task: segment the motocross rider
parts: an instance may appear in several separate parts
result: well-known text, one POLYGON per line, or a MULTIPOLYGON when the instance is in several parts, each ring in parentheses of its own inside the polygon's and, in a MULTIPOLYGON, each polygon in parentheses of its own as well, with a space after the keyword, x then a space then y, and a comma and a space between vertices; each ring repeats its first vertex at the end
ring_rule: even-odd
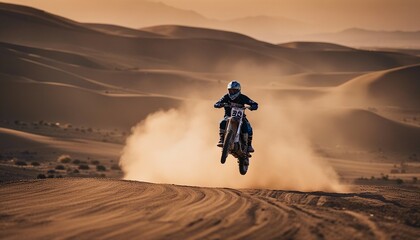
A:
MULTIPOLYGON (((214 108, 220 108, 224 107, 225 113, 224 117, 220 123, 220 127, 219 131, 220 139, 217 145, 219 147, 223 147, 223 143, 226 129, 227 119, 231 114, 231 107, 226 105, 231 103, 243 105, 245 104, 250 105, 250 110, 252 111, 258 109, 258 104, 245 95, 241 94, 241 86, 239 82, 232 80, 227 86, 228 94, 224 95, 221 99, 214 104, 214 108)), ((251 126, 244 113, 243 119, 243 123, 241 129, 241 133, 248 133, 248 152, 254 152, 252 145, 252 141, 253 131, 251 126)))

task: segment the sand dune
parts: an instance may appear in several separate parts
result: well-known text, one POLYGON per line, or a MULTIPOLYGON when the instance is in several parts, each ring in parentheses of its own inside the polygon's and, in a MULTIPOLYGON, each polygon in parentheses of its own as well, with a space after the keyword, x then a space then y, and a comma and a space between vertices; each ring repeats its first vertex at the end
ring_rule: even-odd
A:
POLYGON ((52 26, 56 28, 62 29, 79 30, 84 31, 89 29, 78 23, 69 19, 65 18, 34 8, 21 5, 12 4, 4 3, 0 3, 0 8, 1 18, 14 18, 19 21, 15 22, 7 22, 7 26, 10 27, 19 22, 33 21, 32 24, 45 25, 52 26))
POLYGON ((37 134, 34 134, 16 130, 4 128, 0 128, 0 139, 2 139, 2 148, 8 149, 10 151, 17 150, 21 150, 23 145, 27 151, 32 151, 36 150, 38 154, 41 154, 54 151, 74 155, 72 156, 83 155, 88 155, 98 157, 118 158, 121 150, 122 146, 118 144, 82 139, 59 137, 50 137, 37 134))
MULTIPOLYGON (((0 41, 22 45, 44 48, 52 48, 80 53, 104 52, 108 55, 122 55, 135 63, 139 64, 137 58, 157 59, 175 66, 183 68, 208 71, 211 70, 224 71, 233 67, 239 62, 246 61, 263 64, 273 64, 277 62, 284 63, 278 67, 286 72, 296 72, 299 68, 283 59, 252 50, 247 47, 237 47, 227 42, 219 42, 214 40, 200 39, 188 39, 180 40, 160 38, 156 39, 144 38, 137 38, 112 35, 107 34, 101 31, 96 31, 88 27, 79 30, 75 26, 75 29, 59 28, 55 22, 60 21, 51 14, 51 24, 43 22, 46 14, 34 14, 31 12, 15 12, 13 4, 8 11, 8 4, 3 4, 1 20, 4 22, 10 22, 9 26, 4 29, 3 33, 0 37, 0 41), (29 36, 23 40, 20 36, 23 35, 29 36), (231 52, 226 57, 225 52, 231 52)), ((66 20, 61 24, 69 24, 66 20)), ((123 59, 122 56, 118 59, 123 59)))
POLYGON ((166 109, 178 106, 180 101, 172 98, 149 96, 125 96, 115 97, 111 95, 102 94, 66 85, 48 84, 40 84, 35 82, 7 81, 2 79, 2 87, 0 90, 0 118, 12 120, 16 119, 32 121, 46 120, 102 127, 115 127, 127 129, 136 124, 140 119, 144 119, 148 114, 159 109, 166 109))
POLYGON ((373 47, 416 48, 420 47, 419 43, 420 33, 417 28, 415 31, 402 31, 398 30, 392 31, 377 31, 358 28, 349 28, 339 32, 329 33, 319 33, 300 37, 307 41, 326 41, 341 44, 353 46, 364 47, 373 47))
POLYGON ((399 151, 408 153, 419 151, 420 133, 420 128, 404 124, 387 119, 381 116, 366 110, 356 109, 344 109, 340 110, 336 109, 325 112, 319 121, 308 121, 308 125, 312 124, 311 129, 313 142, 320 145, 324 144, 328 146, 336 146, 348 148, 364 149, 370 151, 376 151, 380 149, 392 152, 399 151))
MULTIPOLYGON (((257 80, 261 83, 269 83, 280 75, 295 73, 297 78, 293 77, 285 82, 300 86, 331 86, 344 82, 346 74, 336 73, 342 71, 364 71, 381 69, 418 62, 419 58, 409 55, 351 50, 343 52, 340 48, 335 50, 325 50, 332 48, 329 44, 291 43, 287 45, 299 44, 300 48, 294 49, 277 46, 257 41, 242 35, 221 31, 173 26, 152 27, 148 30, 165 32, 179 39, 170 39, 159 37, 144 36, 142 31, 133 30, 128 31, 115 26, 94 25, 90 24, 80 28, 81 24, 40 11, 2 3, 2 11, 9 13, 2 15, 4 21, 11 22, 13 28, 5 28, 0 37, 4 64, 3 73, 26 77, 38 81, 63 83, 90 89, 104 90, 130 88, 142 93, 162 94, 170 96, 183 96, 197 89, 220 89, 220 76, 204 77, 208 73, 223 73, 222 80, 237 78, 251 84, 257 80), (320 80, 309 83, 306 78, 314 79, 317 74, 320 80), (56 26, 75 24, 71 29, 56 26), (92 30, 92 25, 102 29, 97 31, 92 30), (176 95, 170 90, 177 85, 176 95), (184 74, 175 73, 179 70, 184 70, 184 74), (166 70, 157 72, 149 69, 166 70), (263 73, 271 78, 261 77, 263 73), (200 81, 205 78, 210 81, 200 81), (312 46, 307 49, 304 45, 312 46), (26 35, 24 39, 19 36, 26 35)), ((307 92, 298 89, 292 93, 307 92)), ((310 95, 318 96, 318 92, 310 95)))
POLYGON ((356 78, 339 87, 340 92, 349 98, 350 103, 354 99, 356 101, 365 102, 365 104, 369 104, 383 106, 395 106, 397 107, 418 109, 420 101, 420 83, 418 80, 420 77, 420 65, 412 65, 388 70, 370 73, 356 78))
POLYGON ((1 54, 0 61, 0 72, 11 76, 22 77, 40 82, 60 83, 71 85, 90 90, 113 92, 123 92, 148 94, 165 94, 169 96, 184 96, 192 89, 197 89, 201 87, 208 89, 212 89, 219 86, 218 82, 210 78, 202 77, 200 75, 181 71, 161 70, 137 70, 123 71, 119 70, 115 71, 102 60, 98 60, 94 58, 58 51, 40 49, 8 44, 2 44, 5 48, 0 50, 1 54), (184 86, 184 89, 172 90, 177 86, 184 86))
POLYGON ((34 134, 13 130, 12 129, 0 128, 0 137, 2 140, 2 147, 6 149, 14 149, 19 148, 22 146, 26 146, 29 148, 36 148, 44 145, 43 142, 46 144, 51 143, 53 142, 52 138, 42 137, 44 136, 37 136, 34 134))
MULTIPOLYGON (((23 57, 25 56, 29 58, 30 57, 45 58, 57 62, 61 62, 66 64, 89 68, 98 69, 104 69, 111 68, 114 66, 107 64, 107 60, 96 58, 90 54, 90 56, 79 54, 72 52, 61 51, 58 49, 53 50, 49 49, 35 48, 26 46, 7 43, 0 43, 2 53, 1 57, 3 61, 9 60, 10 58, 23 57)), ((53 65, 50 61, 48 65, 53 65)))
POLYGON ((245 72, 249 71, 255 72, 254 65, 263 68, 265 72, 269 69, 279 74, 301 73, 308 71, 357 71, 380 70, 388 68, 417 63, 420 61, 418 57, 407 55, 381 52, 359 51, 326 50, 312 51, 283 47, 257 41, 241 41, 247 37, 235 34, 206 29, 171 27, 160 27, 164 29, 171 29, 172 34, 179 31, 178 36, 184 35, 182 39, 175 39, 140 37, 130 37, 113 34, 107 34, 102 31, 95 31, 88 25, 84 27, 79 23, 74 23, 74 28, 58 27, 62 25, 71 25, 73 21, 63 20, 53 15, 49 15, 43 12, 22 8, 19 12, 15 12, 16 5, 3 4, 1 18, 2 22, 8 22, 9 26, 3 29, 0 41, 22 45, 44 48, 51 48, 91 55, 107 53, 104 57, 115 62, 124 61, 127 67, 138 67, 146 62, 152 60, 156 63, 165 63, 167 67, 186 69, 196 71, 205 71, 228 72, 234 69, 245 72), (203 39, 195 39, 197 35, 207 37, 203 39), (22 39, 22 35, 28 36, 22 39), (220 40, 221 38, 230 40, 220 40))
POLYGON ((49 59, 20 52, 18 53, 12 50, 7 50, 0 49, 1 56, 0 59, 0 72, 8 75, 30 79, 39 82, 50 82, 68 84, 92 90, 105 90, 111 87, 100 82, 85 78, 75 73, 63 70, 54 66, 56 64, 49 59))
POLYGON ((174 25, 161 25, 158 26, 143 28, 141 30, 170 37, 175 38, 193 38, 210 39, 214 39, 232 41, 237 41, 258 42, 254 39, 245 35, 240 34, 233 32, 200 28, 182 26, 174 25))
POLYGON ((322 50, 314 51, 299 51, 298 49, 297 53, 286 56, 288 59, 294 62, 298 62, 302 66, 320 72, 358 72, 380 70, 407 65, 414 64, 419 62, 419 58, 413 56, 400 54, 401 53, 377 52, 359 50, 351 51, 333 50, 326 51, 322 50))
POLYGON ((302 87, 298 88, 287 86, 277 87, 272 87, 259 89, 260 91, 265 93, 266 97, 270 97, 274 98, 279 102, 286 101, 286 102, 295 100, 300 101, 310 101, 318 99, 323 97, 329 94, 329 89, 320 87, 302 87))
POLYGON ((108 34, 113 34, 121 36, 133 37, 140 38, 146 37, 151 38, 165 38, 165 35, 156 33, 153 33, 149 31, 145 31, 137 29, 129 28, 115 25, 107 24, 106 24, 85 23, 84 25, 100 31, 104 32, 108 34))
POLYGON ((105 125, 129 128, 152 112, 177 106, 179 102, 172 97, 184 97, 191 92, 199 92, 201 97, 212 98, 213 90, 224 89, 224 85, 219 73, 230 77, 243 76, 244 82, 262 86, 258 91, 283 99, 312 100, 336 92, 353 94, 350 99, 365 101, 361 92, 368 90, 372 101, 387 104, 400 104, 411 107, 418 105, 418 88, 415 82, 418 71, 418 65, 364 75, 352 80, 350 78, 365 71, 379 70, 419 62, 420 58, 397 53, 364 51, 323 43, 289 43, 282 47, 257 41, 242 35, 222 31, 174 26, 166 26, 147 28, 156 35, 143 36, 141 31, 122 29, 116 26, 85 25, 37 10, 8 4, 2 4, 2 21, 10 23, 10 27, 3 27, 0 37, 2 76, 2 106, 1 116, 8 119, 39 120, 47 118, 56 121, 105 125), (265 85, 274 80, 275 88, 266 89, 265 85), (344 84, 337 89, 318 88, 344 84), (287 83, 293 87, 282 87, 282 83, 287 83), (404 95, 395 94, 395 88, 404 95), (42 111, 40 106, 49 112, 42 111), (92 30, 96 27, 102 30, 92 30), (398 78, 398 82, 392 80, 398 78))
POLYGON ((412 107, 418 104, 418 87, 414 82, 418 69, 418 65, 365 75, 349 80, 353 76, 369 71, 386 69, 420 62, 420 58, 410 55, 395 53, 358 50, 325 43, 290 43, 278 46, 254 40, 243 35, 222 31, 175 26, 164 26, 149 28, 142 31, 124 29, 117 26, 82 24, 34 9, 8 4, 1 4, 1 21, 9 23, 8 27, 2 27, 0 38, 2 84, 1 93, 1 117, 9 119, 40 120, 47 118, 56 121, 93 124, 129 128, 152 112, 178 106, 180 97, 187 97, 190 92, 198 92, 201 98, 214 98, 214 91, 224 91, 226 80, 220 76, 240 79, 257 87, 256 94, 266 94, 281 99, 313 100, 329 94, 359 91, 350 98, 363 100, 359 89, 369 89, 373 101, 382 101, 386 104, 401 104, 412 107), (348 82, 336 89, 319 88, 339 85, 348 82), (393 93, 394 89, 404 92, 403 96, 393 93), (145 30, 156 33, 142 35, 145 30), (265 87, 274 81, 274 87, 265 87), (403 82, 390 80, 403 78, 403 82), (290 86, 284 87, 284 82, 290 86))
POLYGON ((29 235, 34 239, 54 238, 103 239, 125 238, 170 239, 195 239, 212 238, 252 239, 256 238, 271 239, 285 238, 304 239, 319 235, 326 239, 352 239, 356 238, 380 239, 386 236, 398 238, 415 239, 418 233, 416 216, 410 213, 420 206, 414 189, 408 189, 398 194, 392 193, 389 188, 364 188, 362 192, 339 194, 319 192, 307 193, 288 191, 260 190, 240 190, 230 189, 187 187, 172 185, 162 185, 137 182, 91 179, 63 179, 34 181, 6 184, 0 188, 1 204, 0 210, 3 229, 0 236, 9 239, 22 239, 29 235))
POLYGON ((279 46, 297 49, 308 50, 341 50, 345 51, 345 50, 349 51, 354 50, 356 49, 352 48, 341 45, 331 43, 317 42, 290 42, 288 43, 278 44, 279 46))
POLYGON ((273 82, 273 84, 281 86, 282 85, 287 85, 307 87, 331 87, 338 86, 364 73, 350 72, 331 72, 329 73, 304 73, 292 75, 287 75, 289 76, 282 77, 280 81, 273 82))

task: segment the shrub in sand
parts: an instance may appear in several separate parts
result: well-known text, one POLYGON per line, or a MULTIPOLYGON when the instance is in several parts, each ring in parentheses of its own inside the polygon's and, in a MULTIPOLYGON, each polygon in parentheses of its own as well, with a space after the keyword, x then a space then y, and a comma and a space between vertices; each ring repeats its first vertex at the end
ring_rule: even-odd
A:
POLYGON ((22 151, 21 154, 25 155, 29 155, 32 153, 30 151, 26 150, 24 151, 22 151))
POLYGON ((55 169, 60 170, 65 170, 65 167, 62 165, 57 165, 55 168, 55 169))
POLYGON ((75 161, 74 159, 72 163, 76 165, 80 164, 82 162, 78 159, 75 159, 75 161))
POLYGON ((97 165, 96 167, 97 171, 106 171, 106 167, 102 165, 97 165))
POLYGON ((86 170, 90 169, 89 166, 90 165, 84 164, 80 164, 78 168, 82 170, 86 170))
POLYGON ((62 155, 58 157, 57 161, 61 163, 70 163, 72 160, 70 156, 68 155, 62 155))
POLYGON ((25 166, 28 164, 24 161, 18 160, 20 161, 16 161, 15 164, 19 166, 25 166))
POLYGON ((99 165, 101 163, 97 160, 93 160, 92 159, 91 164, 95 165, 99 165))
POLYGON ((47 177, 43 174, 38 174, 37 179, 44 179, 47 177))

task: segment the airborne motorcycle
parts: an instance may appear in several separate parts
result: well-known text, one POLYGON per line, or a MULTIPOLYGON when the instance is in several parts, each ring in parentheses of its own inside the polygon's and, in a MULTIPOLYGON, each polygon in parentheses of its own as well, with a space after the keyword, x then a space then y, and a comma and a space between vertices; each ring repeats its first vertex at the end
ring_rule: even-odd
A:
POLYGON ((231 116, 227 119, 227 123, 226 134, 224 140, 221 159, 221 163, 224 164, 229 153, 233 156, 238 159, 239 169, 240 174, 243 175, 247 174, 249 163, 249 159, 251 156, 248 152, 248 133, 241 133, 241 127, 243 123, 243 118, 245 109, 250 109, 250 107, 239 104, 232 103, 225 106, 231 107, 231 116))

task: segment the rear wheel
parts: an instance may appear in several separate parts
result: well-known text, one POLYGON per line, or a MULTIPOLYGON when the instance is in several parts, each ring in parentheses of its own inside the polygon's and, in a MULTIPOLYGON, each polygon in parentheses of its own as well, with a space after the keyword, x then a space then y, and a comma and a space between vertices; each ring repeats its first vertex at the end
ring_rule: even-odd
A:
POLYGON ((231 130, 229 130, 225 137, 223 146, 221 159, 221 163, 224 164, 228 155, 228 151, 230 146, 232 137, 233 135, 233 131, 231 130))
POLYGON ((243 158, 245 159, 240 159, 239 162, 239 171, 241 175, 245 175, 247 172, 249 164, 249 162, 248 158, 243 158))

